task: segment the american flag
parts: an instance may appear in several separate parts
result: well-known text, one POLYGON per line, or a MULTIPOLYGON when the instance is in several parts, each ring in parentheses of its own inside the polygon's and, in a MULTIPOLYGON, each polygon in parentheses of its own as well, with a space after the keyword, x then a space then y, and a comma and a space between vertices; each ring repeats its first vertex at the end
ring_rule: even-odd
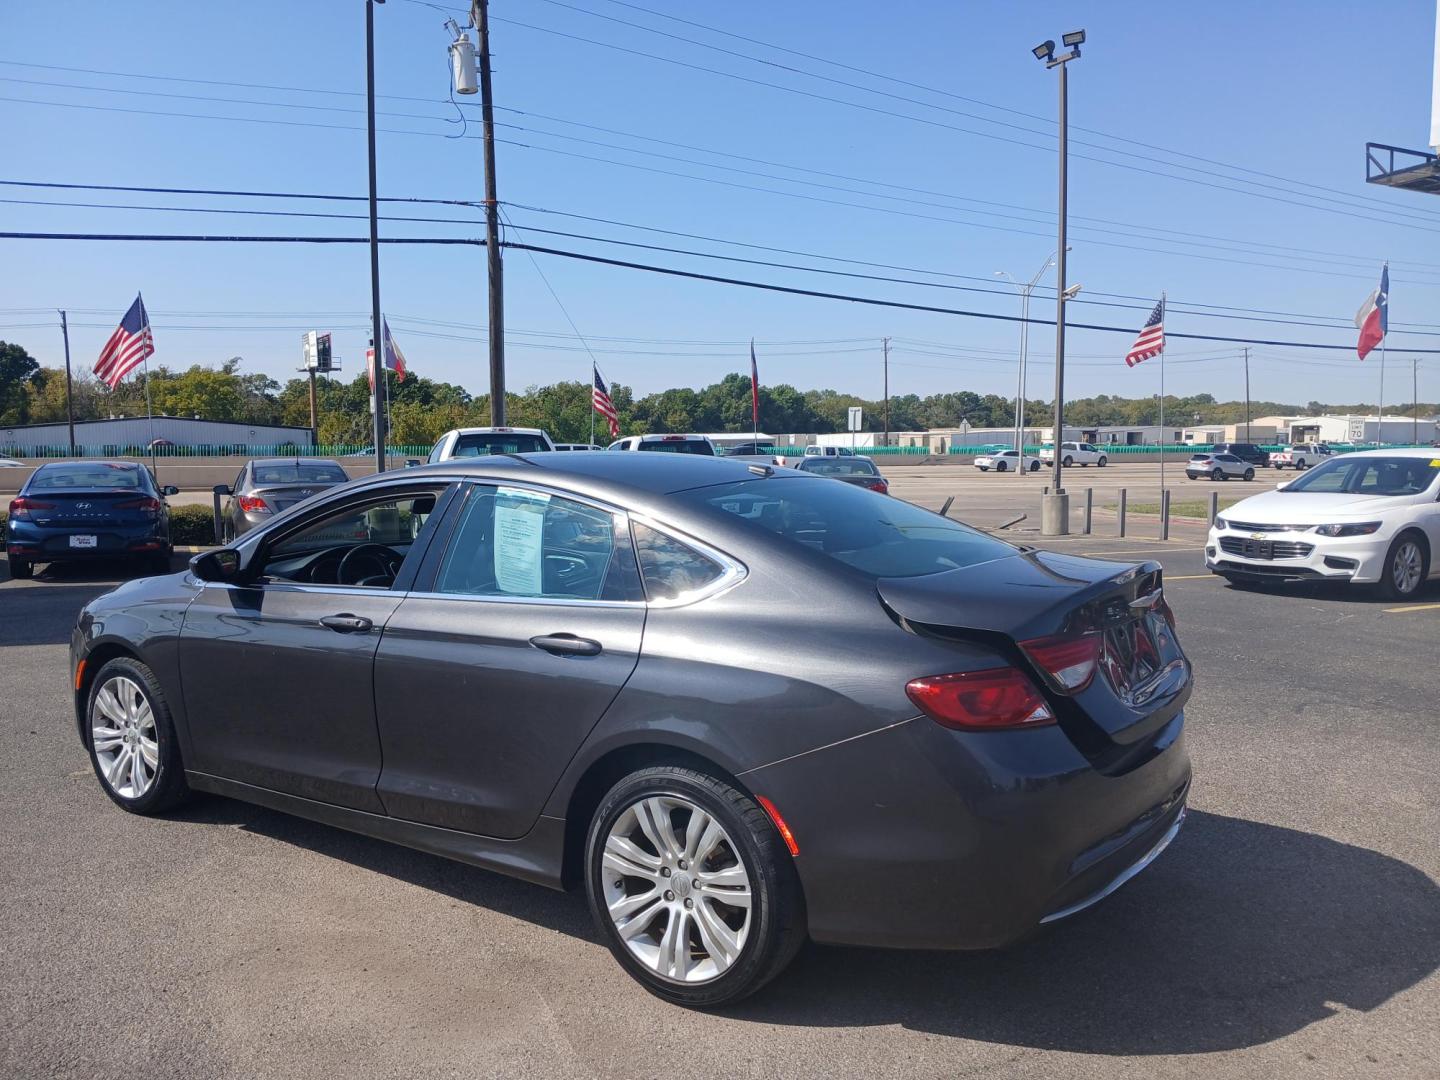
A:
POLYGON ((106 343, 94 367, 95 376, 106 383, 112 391, 128 374, 147 360, 155 352, 149 320, 141 297, 138 293, 136 299, 106 343))
POLYGON ((618 438, 620 431, 617 412, 604 382, 598 372, 598 368, 592 367, 593 378, 592 401, 592 408, 607 420, 611 439, 618 438))
POLYGON ((1163 325, 1165 301, 1163 297, 1155 307, 1125 358, 1127 365, 1132 367, 1139 363, 1162 353, 1164 349, 1164 329, 1163 325))

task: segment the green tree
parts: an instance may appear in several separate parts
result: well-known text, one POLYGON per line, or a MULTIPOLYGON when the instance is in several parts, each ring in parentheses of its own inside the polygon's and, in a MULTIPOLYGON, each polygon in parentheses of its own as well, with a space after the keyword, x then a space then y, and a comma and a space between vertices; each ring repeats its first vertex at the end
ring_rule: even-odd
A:
POLYGON ((39 363, 19 344, 0 341, 0 421, 23 424, 29 422, 30 388, 34 388, 36 377, 40 370, 39 363))

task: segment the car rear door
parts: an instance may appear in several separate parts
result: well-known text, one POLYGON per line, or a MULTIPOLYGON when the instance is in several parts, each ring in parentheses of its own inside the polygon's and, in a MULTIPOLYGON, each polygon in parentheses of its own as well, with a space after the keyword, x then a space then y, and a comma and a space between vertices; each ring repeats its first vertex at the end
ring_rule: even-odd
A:
POLYGON ((494 837, 515 838, 529 831, 564 768, 629 678, 638 660, 646 614, 626 515, 614 509, 529 485, 475 484, 457 504, 420 571, 420 579, 388 621, 375 659, 375 703, 384 763, 378 790, 388 813, 396 817, 494 837))
POLYGON ((326 803, 383 813, 375 788, 381 762, 372 684, 374 656, 382 628, 398 607, 433 531, 434 506, 448 485, 433 483, 389 484, 326 501, 276 537, 268 537, 254 557, 262 576, 248 584, 205 583, 187 610, 179 644, 183 697, 192 748, 188 768, 263 788, 326 803), (345 553, 378 544, 404 556, 392 581, 340 584, 334 573, 345 553))

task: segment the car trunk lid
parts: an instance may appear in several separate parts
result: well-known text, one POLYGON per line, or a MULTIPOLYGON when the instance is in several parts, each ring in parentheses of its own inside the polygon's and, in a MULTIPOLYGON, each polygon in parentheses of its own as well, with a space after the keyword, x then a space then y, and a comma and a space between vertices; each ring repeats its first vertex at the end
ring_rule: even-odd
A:
POLYGON ((1191 668, 1176 638, 1172 614, 1164 600, 1161 566, 1153 561, 1130 565, 1039 551, 1030 552, 930 576, 880 579, 876 587, 883 605, 912 633, 986 643, 1028 673, 1045 695, 1060 725, 1092 760, 1122 756, 1166 726, 1181 711, 1191 689, 1191 668), (1069 693, 1037 662, 1034 642, 1053 638, 1090 640, 1097 648, 1094 676, 1080 689, 1069 693))
POLYGON ((287 509, 334 485, 323 482, 312 481, 305 483, 283 484, 271 484, 255 487, 250 493, 251 497, 262 498, 274 511, 279 512, 287 509))
POLYGON ((94 489, 90 490, 67 488, 60 491, 41 489, 32 491, 24 497, 29 506, 28 515, 38 526, 62 528, 84 528, 94 526, 113 526, 128 520, 133 522, 142 512, 153 517, 158 508, 158 501, 143 490, 94 489))

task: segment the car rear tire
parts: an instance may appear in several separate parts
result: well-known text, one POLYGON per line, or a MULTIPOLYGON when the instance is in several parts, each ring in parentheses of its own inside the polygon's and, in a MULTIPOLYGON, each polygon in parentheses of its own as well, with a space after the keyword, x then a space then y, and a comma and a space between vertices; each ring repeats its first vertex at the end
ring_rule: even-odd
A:
POLYGON ((754 799, 724 780, 690 768, 657 765, 634 772, 615 785, 600 803, 590 824, 586 848, 586 886, 593 918, 619 964, 651 993, 680 1006, 707 1008, 731 1003, 757 991, 787 966, 806 938, 803 898, 790 854, 774 823, 754 799))
POLYGON ((108 661, 93 678, 87 700, 86 719, 86 742, 92 765, 103 790, 119 807, 140 815, 156 815, 182 804, 190 794, 168 704, 154 673, 147 665, 126 656, 108 661))
POLYGON ((33 576, 33 563, 23 560, 9 559, 9 573, 11 578, 19 580, 31 579, 33 576))
POLYGON ((1424 539, 1416 532, 1403 532, 1392 541, 1385 560, 1380 586, 1381 595, 1388 600, 1408 600, 1413 598, 1423 586, 1428 576, 1429 568, 1429 551, 1424 539))
POLYGON ((1217 482, 1223 479, 1225 475, 1221 469, 1217 468, 1211 472, 1211 480, 1217 482))
POLYGON ((1243 479, 1248 482, 1254 480, 1255 476, 1255 470, 1252 468, 1247 468, 1243 475, 1243 479))

